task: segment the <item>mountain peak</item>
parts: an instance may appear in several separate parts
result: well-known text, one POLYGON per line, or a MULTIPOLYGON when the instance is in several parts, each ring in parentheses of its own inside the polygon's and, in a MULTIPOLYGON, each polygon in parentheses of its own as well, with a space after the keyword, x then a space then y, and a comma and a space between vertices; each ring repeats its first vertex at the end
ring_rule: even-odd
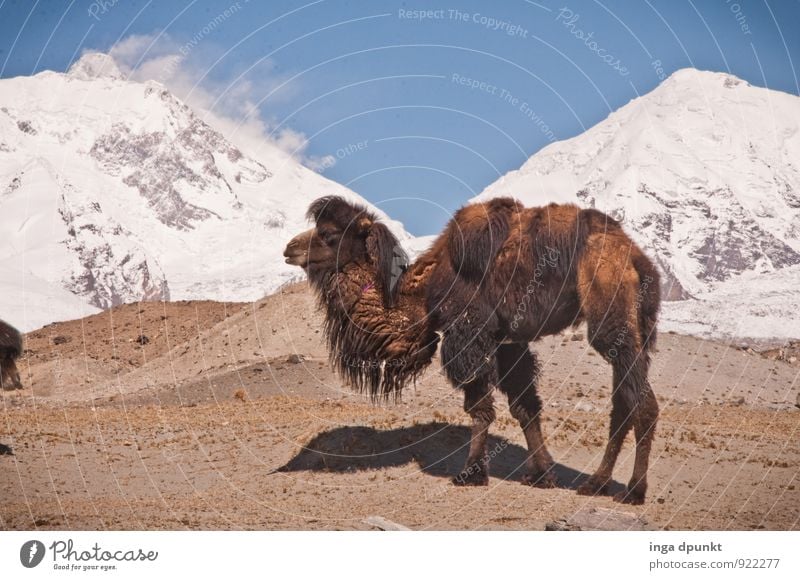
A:
POLYGON ((114 59, 110 55, 97 52, 88 52, 82 55, 80 59, 71 65, 67 73, 69 77, 81 80, 89 80, 101 78, 114 79, 122 79, 123 76, 114 59))
POLYGON ((739 78, 732 74, 723 72, 707 71, 688 67, 674 71, 664 82, 665 85, 690 85, 695 86, 701 83, 705 84, 708 83, 713 85, 717 83, 726 88, 731 88, 739 85, 750 86, 748 82, 739 78))

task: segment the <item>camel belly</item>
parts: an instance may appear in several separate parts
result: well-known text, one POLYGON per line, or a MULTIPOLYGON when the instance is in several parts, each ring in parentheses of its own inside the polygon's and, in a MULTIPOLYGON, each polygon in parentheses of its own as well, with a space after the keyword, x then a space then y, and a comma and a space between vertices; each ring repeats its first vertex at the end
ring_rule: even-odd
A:
POLYGON ((550 296, 542 296, 526 295, 510 304, 507 297, 503 308, 498 308, 499 322, 499 336, 503 341, 516 342, 526 342, 535 340, 542 337, 559 333, 565 329, 576 324, 581 321, 581 313, 577 293, 573 290, 556 293, 549 292, 550 296))

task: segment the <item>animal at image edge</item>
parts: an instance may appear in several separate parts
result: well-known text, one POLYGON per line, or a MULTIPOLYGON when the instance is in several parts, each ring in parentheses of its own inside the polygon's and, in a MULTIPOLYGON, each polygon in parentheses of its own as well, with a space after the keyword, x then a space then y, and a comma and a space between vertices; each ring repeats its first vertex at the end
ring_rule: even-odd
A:
POLYGON ((19 332, 13 327, 0 319, 0 387, 4 390, 10 390, 21 389, 22 385, 19 372, 16 366, 16 360, 22 353, 22 338, 19 332))
POLYGON ((488 485, 487 433, 496 416, 493 401, 494 388, 507 395, 511 413, 523 429, 529 452, 523 482, 540 487, 557 486, 552 459, 546 447, 541 428, 542 405, 536 389, 541 368, 528 343, 586 321, 589 344, 613 367, 613 381, 609 439, 599 467, 577 491, 587 495, 608 493, 614 466, 626 435, 633 429, 636 445, 633 473, 626 490, 614 498, 635 505, 645 500, 649 457, 658 415, 658 404, 648 381, 648 368, 655 341, 659 302, 659 276, 655 267, 615 220, 598 211, 565 204, 528 208, 507 197, 461 207, 432 246, 411 265, 399 263, 399 241, 370 211, 332 195, 312 202, 307 214, 316 226, 290 240, 285 250, 286 262, 304 268, 324 314, 324 329, 333 365, 349 384, 376 397, 396 396, 428 366, 441 341, 441 364, 450 382, 464 393, 464 408, 472 420, 470 449, 464 470, 452 479, 456 485, 488 485))

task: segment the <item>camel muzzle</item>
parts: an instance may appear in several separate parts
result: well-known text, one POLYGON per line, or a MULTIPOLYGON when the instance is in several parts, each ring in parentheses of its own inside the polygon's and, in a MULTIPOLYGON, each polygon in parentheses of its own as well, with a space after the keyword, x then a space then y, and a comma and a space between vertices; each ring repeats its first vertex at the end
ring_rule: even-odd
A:
POLYGON ((284 251, 285 262, 288 264, 306 268, 309 260, 309 245, 312 229, 293 238, 287 245, 284 251))

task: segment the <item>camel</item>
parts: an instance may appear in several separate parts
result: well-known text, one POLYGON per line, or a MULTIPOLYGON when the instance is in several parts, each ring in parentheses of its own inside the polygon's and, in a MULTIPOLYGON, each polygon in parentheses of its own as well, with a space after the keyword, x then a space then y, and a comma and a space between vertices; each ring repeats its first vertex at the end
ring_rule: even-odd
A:
POLYGON ((16 360, 22 353, 22 338, 19 332, 13 327, 0 319, 0 389, 7 390, 23 389, 19 372, 16 366, 16 360))
POLYGON ((636 446, 633 474, 624 492, 617 494, 615 500, 636 505, 645 502, 649 457, 659 410, 648 379, 649 356, 655 344, 659 303, 659 275, 653 264, 614 219, 594 209, 582 209, 572 204, 526 207, 512 198, 498 198, 461 207, 432 245, 410 265, 391 230, 365 208, 334 195, 314 200, 306 214, 315 226, 292 239, 285 248, 286 262, 304 268, 324 316, 324 330, 332 364, 346 382, 374 397, 398 396, 406 384, 415 380, 430 363, 440 343, 441 364, 449 382, 464 393, 464 409, 471 418, 471 440, 465 468, 452 480, 455 485, 488 485, 487 435, 496 415, 492 398, 495 387, 507 396, 512 416, 519 421, 529 450, 522 482, 537 487, 557 487, 553 460, 546 447, 541 427, 542 404, 536 388, 541 368, 528 343, 586 322, 588 343, 613 367, 613 381, 609 439, 599 467, 577 490, 582 495, 608 494, 612 480, 612 472, 627 433, 634 431, 636 446))

